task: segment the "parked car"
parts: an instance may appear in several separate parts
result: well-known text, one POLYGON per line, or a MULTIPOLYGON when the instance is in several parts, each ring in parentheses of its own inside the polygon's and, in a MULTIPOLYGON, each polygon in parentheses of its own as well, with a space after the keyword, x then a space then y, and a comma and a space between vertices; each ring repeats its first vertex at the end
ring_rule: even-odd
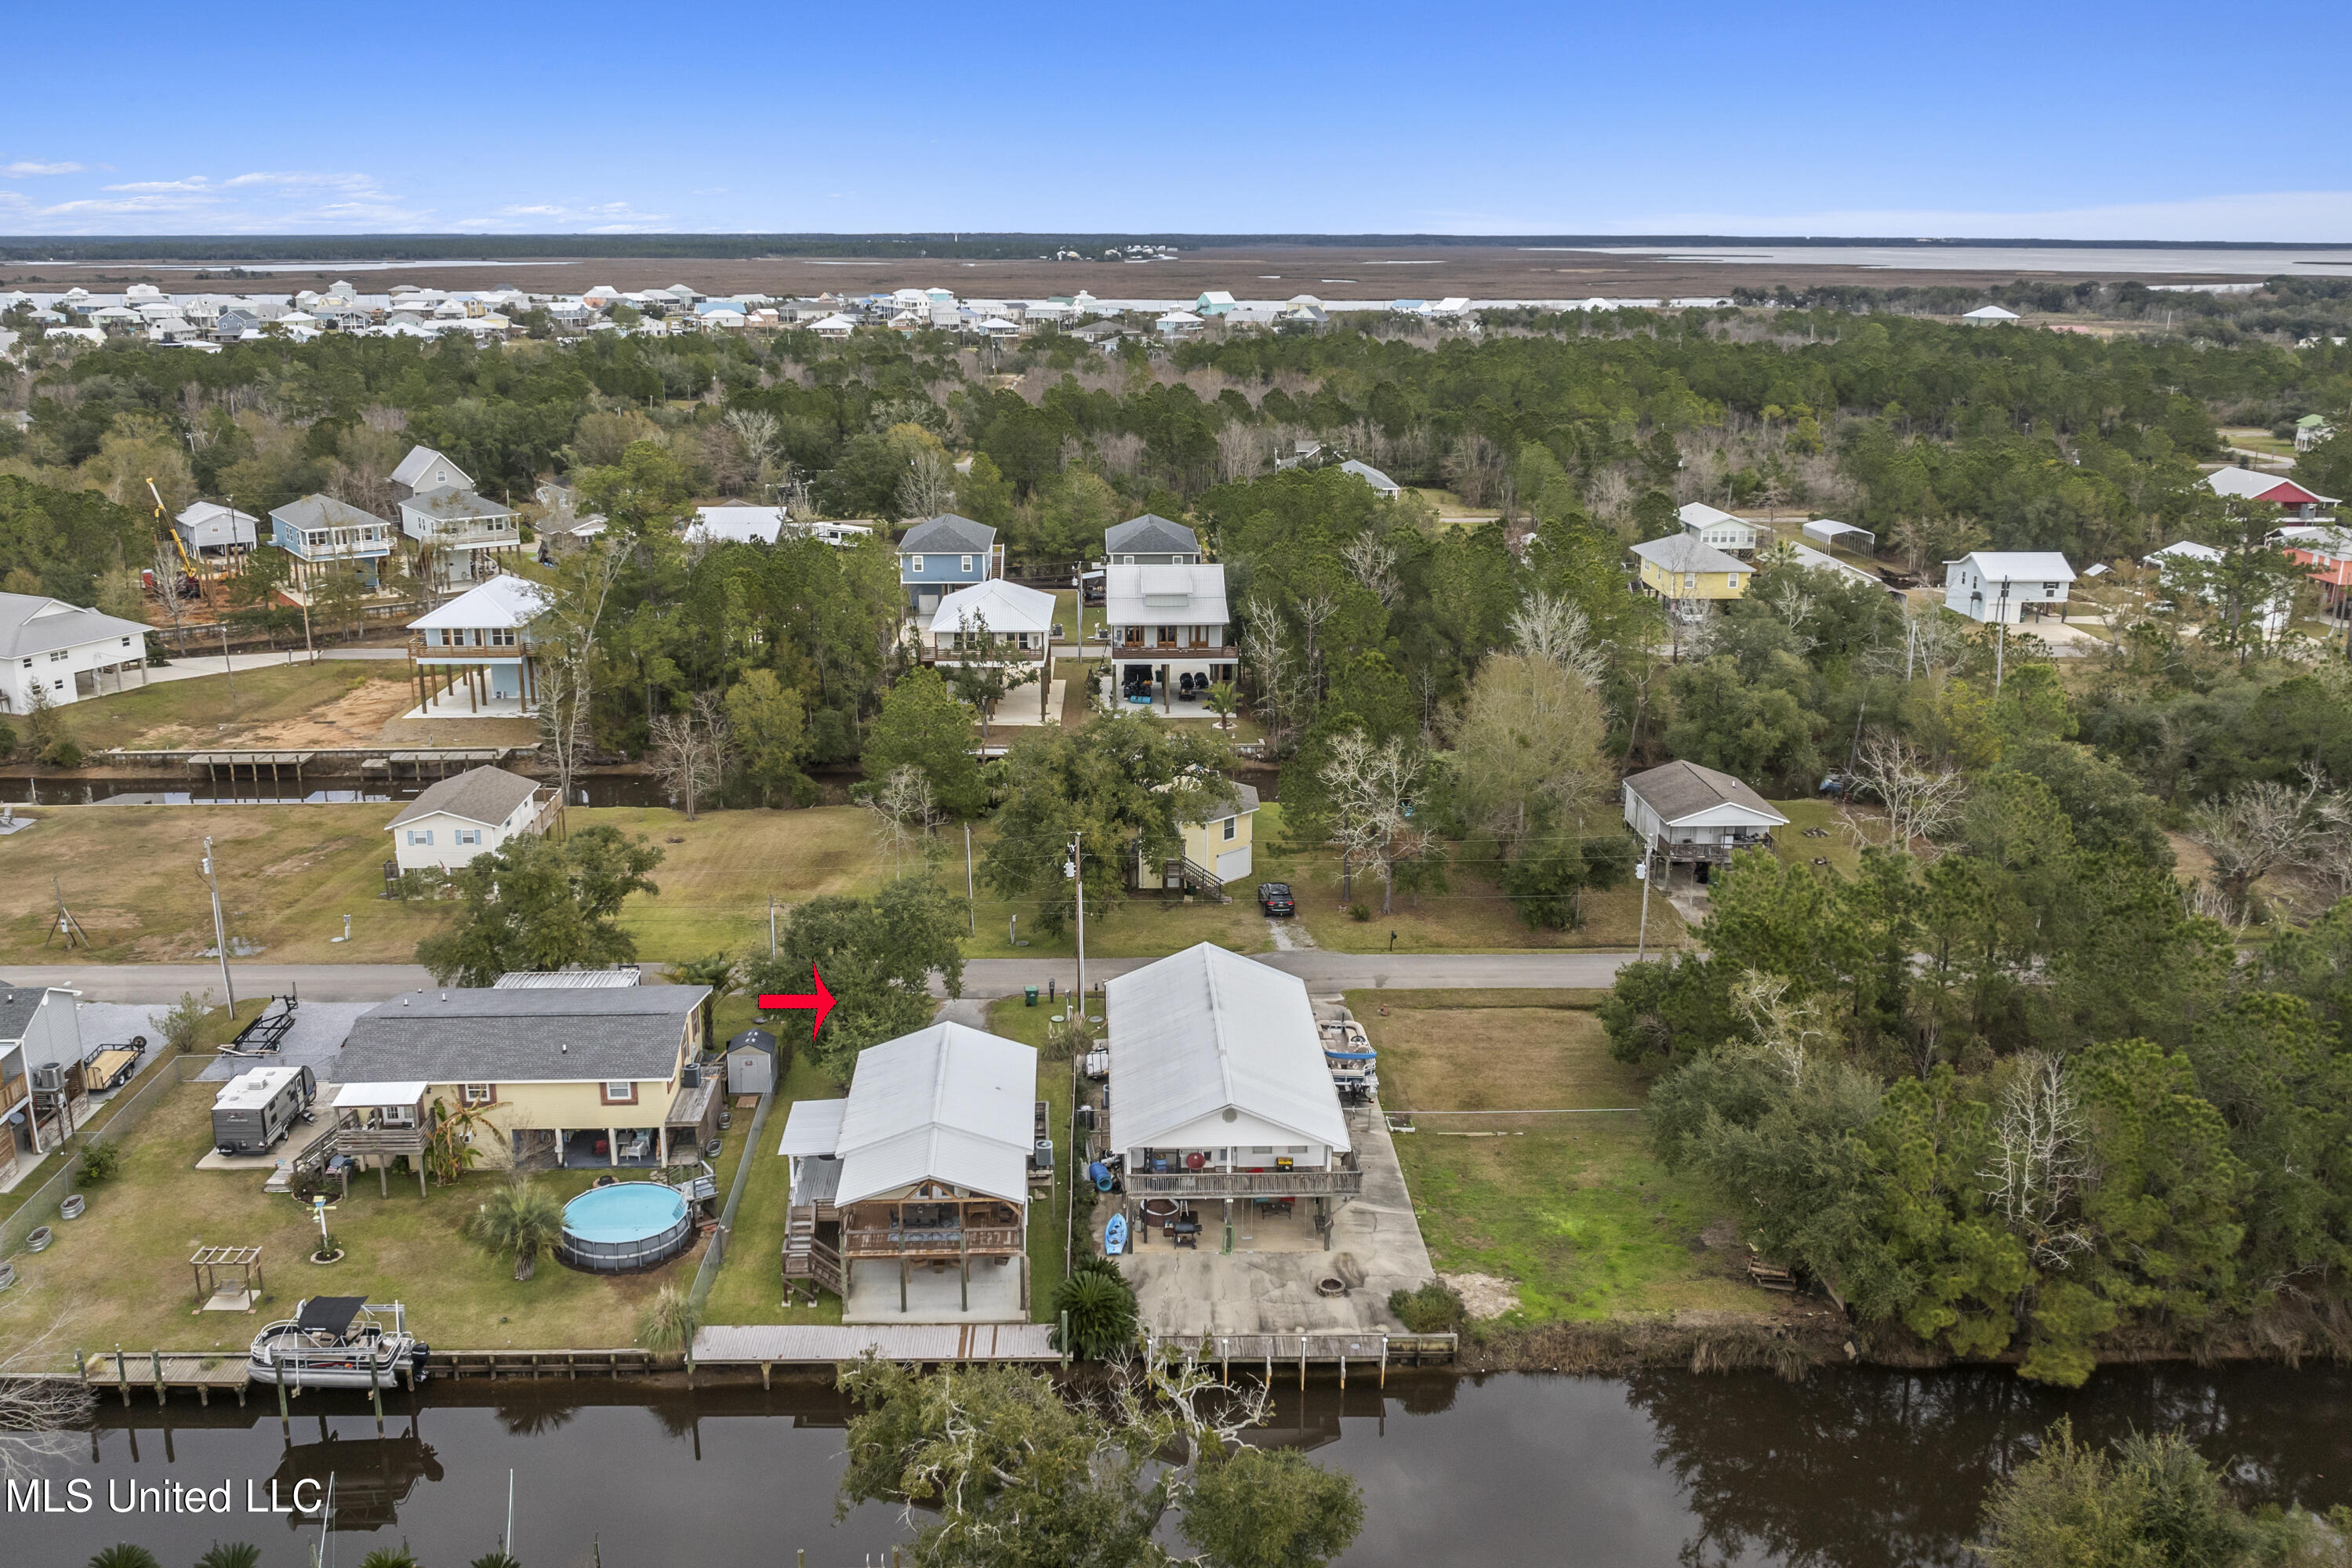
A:
POLYGON ((1286 883, 1270 882, 1259 884, 1256 896, 1264 913, 1270 917, 1287 917, 1295 914, 1296 908, 1290 886, 1286 883))

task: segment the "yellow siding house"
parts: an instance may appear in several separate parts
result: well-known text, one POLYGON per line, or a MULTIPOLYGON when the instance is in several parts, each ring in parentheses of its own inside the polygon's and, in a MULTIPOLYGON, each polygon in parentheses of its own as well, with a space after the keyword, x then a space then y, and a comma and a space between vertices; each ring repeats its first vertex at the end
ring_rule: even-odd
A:
POLYGON ((1644 591, 1664 601, 1727 601, 1741 597, 1754 573, 1749 564, 1708 544, 1695 534, 1686 532, 1634 545, 1639 580, 1644 591))

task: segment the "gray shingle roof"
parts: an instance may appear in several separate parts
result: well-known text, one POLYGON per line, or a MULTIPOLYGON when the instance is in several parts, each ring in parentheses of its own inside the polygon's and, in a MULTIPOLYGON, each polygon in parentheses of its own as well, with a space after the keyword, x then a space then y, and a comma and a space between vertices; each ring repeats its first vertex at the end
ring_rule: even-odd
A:
POLYGON ((400 503, 403 507, 437 518, 470 518, 490 520, 504 519, 514 515, 509 510, 479 495, 469 489, 449 486, 416 493, 400 503))
MULTIPOLYGON (((144 637, 148 626, 110 616, 92 608, 74 606, 62 601, 34 595, 0 593, 0 658, 17 658, 123 637, 144 637)), ((134 644, 134 651, 143 651, 143 644, 134 644)))
POLYGON ((34 1016, 38 1011, 47 994, 47 988, 39 986, 12 986, 0 989, 0 1042, 14 1042, 21 1039, 34 1016))
POLYGON ((1654 809, 1662 822, 1671 823, 1721 805, 1731 805, 1761 813, 1783 823, 1788 819, 1743 782, 1729 774, 1679 759, 1627 778, 1624 784, 1654 809))
POLYGON ((383 1004, 354 1021, 333 1072, 338 1081, 530 1082, 667 1079, 677 1064, 687 1022, 709 988, 672 985, 615 989, 562 988, 538 990, 457 989, 413 993, 383 1004))
POLYGON ((981 552, 992 548, 994 529, 955 514, 943 514, 911 526, 898 543, 899 552, 981 552))
POLYGON ((1106 529, 1105 541, 1107 553, 1198 553, 1199 544, 1193 530, 1154 514, 1145 514, 1106 529))
POLYGON ((1703 542, 1696 533, 1683 532, 1633 545, 1633 553, 1669 573, 1693 574, 1745 573, 1750 570, 1747 563, 1703 542))
POLYGON ((323 494, 313 493, 273 510, 269 516, 297 529, 363 526, 370 523, 389 527, 390 521, 323 494))
POLYGON ((534 781, 493 766, 482 765, 432 784, 386 826, 393 829, 421 816, 441 813, 493 826, 501 826, 539 787, 534 781))

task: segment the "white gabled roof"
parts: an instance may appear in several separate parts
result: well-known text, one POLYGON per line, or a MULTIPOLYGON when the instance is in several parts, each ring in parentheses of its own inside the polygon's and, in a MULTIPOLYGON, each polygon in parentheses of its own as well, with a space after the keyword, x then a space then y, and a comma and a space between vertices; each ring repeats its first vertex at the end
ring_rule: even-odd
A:
POLYGON ((1979 577, 1989 582, 2074 581, 2077 574, 2061 552, 1974 552, 1948 564, 1970 564, 1979 577))
POLYGON ((410 629, 523 627, 545 611, 551 602, 547 590, 530 580, 510 574, 501 574, 408 624, 410 629))
POLYGON ((1216 563, 1161 564, 1110 564, 1105 568, 1106 622, 1112 626, 1156 625, 1219 626, 1230 622, 1223 565, 1216 563))
POLYGON ((1016 1203, 1025 1202, 1027 1164, 1033 1144, 1036 1049, 954 1022, 944 1022, 861 1051, 844 1108, 835 1151, 844 1163, 835 1202, 846 1204, 907 1188, 928 1179, 1016 1203))
POLYGON ((821 1100, 798 1100, 793 1105, 777 1151, 779 1157, 835 1157, 838 1148, 846 1100, 836 1099, 821 1100))
POLYGON ((984 620, 991 634, 1048 633, 1057 606, 1054 595, 1001 579, 991 579, 941 597, 929 627, 935 637, 959 631, 966 616, 984 620))
POLYGON ((1109 981, 1105 989, 1114 1097, 1114 1147, 1148 1148, 1168 1134, 1229 1108, 1297 1133, 1302 1140, 1345 1151, 1351 1146, 1305 984, 1295 977, 1206 942, 1109 981))
MULTIPOLYGON (((2322 496, 2284 475, 2232 467, 2220 468, 2203 477, 2208 487, 2219 496, 2257 500, 2283 489, 2288 489, 2317 504, 2334 504, 2338 498, 2322 496)), ((2291 499, 2286 504, 2304 504, 2291 499)))
POLYGON ((1730 523, 1748 528, 1756 526, 1744 520, 1704 503, 1691 502, 1680 508, 1676 515, 1685 529, 1696 531, 1724 523, 1730 523))
POLYGON ((1996 305, 1988 305, 1963 314, 1962 320, 2001 321, 2016 321, 2021 319, 2018 313, 1996 305))
POLYGON ((21 658, 124 637, 142 637, 150 628, 143 625, 43 596, 0 593, 0 658, 21 658))

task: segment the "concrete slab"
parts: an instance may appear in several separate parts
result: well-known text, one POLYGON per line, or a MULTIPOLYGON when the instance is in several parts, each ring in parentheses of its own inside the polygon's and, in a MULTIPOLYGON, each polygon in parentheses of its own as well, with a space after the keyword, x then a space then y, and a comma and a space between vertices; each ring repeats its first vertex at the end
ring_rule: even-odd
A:
POLYGON ((1349 1134, 1365 1173, 1364 1192, 1340 1207, 1333 1222, 1331 1250, 1284 1250, 1276 1246, 1261 1251, 1242 1251, 1240 1236, 1260 1222, 1236 1218, 1236 1251, 1228 1257, 1218 1252, 1220 1223, 1204 1205, 1202 1247, 1197 1251, 1153 1246, 1120 1259, 1122 1270, 1137 1290, 1141 1321, 1163 1336, 1403 1330, 1386 1304, 1393 1290, 1416 1289, 1434 1276, 1384 1120, 1375 1105, 1347 1110, 1349 1134), (1323 1297, 1318 1285, 1333 1276, 1349 1287, 1343 1296, 1323 1297))
POLYGON ((851 1264, 850 1291, 843 1306, 845 1324, 950 1324, 1029 1321, 1020 1304, 1021 1261, 1015 1258, 1000 1265, 987 1259, 971 1265, 968 1308, 963 1307, 957 1268, 953 1264, 935 1273, 926 1263, 911 1267, 907 1282, 907 1310, 900 1312, 898 1268, 883 1260, 872 1260, 851 1264))

